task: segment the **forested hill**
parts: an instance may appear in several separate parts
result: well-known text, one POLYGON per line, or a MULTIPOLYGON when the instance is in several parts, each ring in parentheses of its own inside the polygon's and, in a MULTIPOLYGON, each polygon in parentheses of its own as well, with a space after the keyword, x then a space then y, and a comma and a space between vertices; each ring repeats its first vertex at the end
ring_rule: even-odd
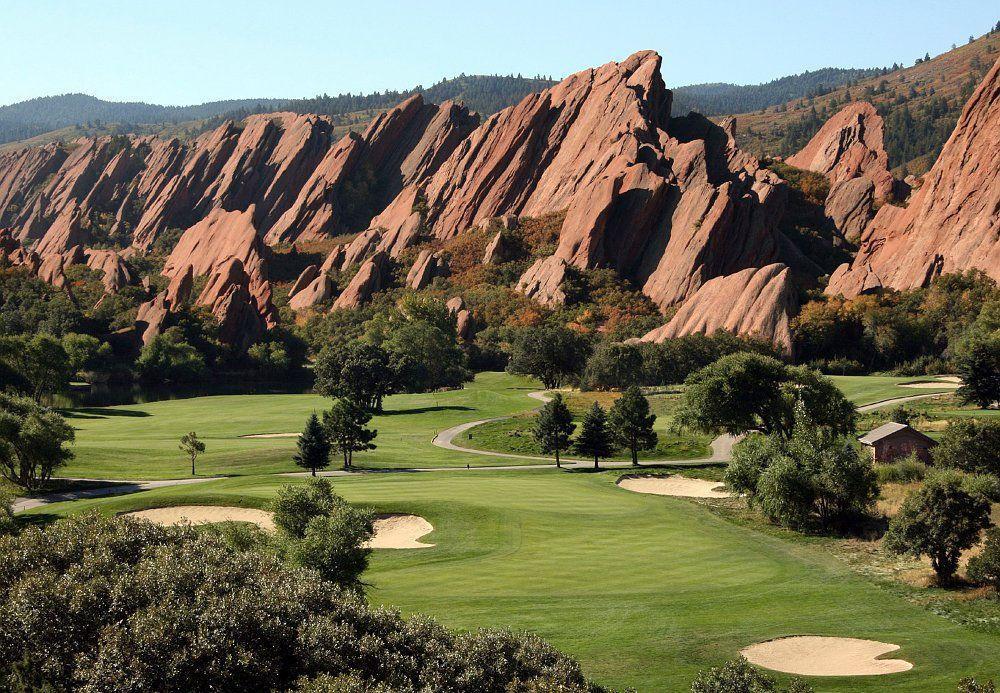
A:
POLYGON ((765 108, 803 97, 815 97, 828 93, 839 86, 888 73, 892 68, 855 69, 851 68, 826 68, 783 77, 764 84, 750 85, 739 85, 724 83, 699 84, 674 88, 674 114, 681 115, 689 111, 695 111, 707 115, 744 113, 765 108))
POLYGON ((436 103, 449 99, 462 101, 472 110, 488 115, 517 102, 528 94, 542 90, 555 83, 549 78, 493 75, 462 75, 456 78, 444 80, 429 87, 417 86, 409 90, 362 94, 323 95, 306 99, 283 99, 271 98, 219 101, 180 107, 140 103, 109 102, 83 94, 71 94, 33 99, 0 108, 0 143, 22 140, 52 131, 75 126, 85 126, 88 135, 100 130, 102 125, 116 125, 114 132, 133 132, 138 125, 191 123, 188 132, 198 132, 224 118, 240 118, 250 114, 282 110, 338 116, 350 113, 379 111, 392 107, 412 94, 420 92, 431 102, 436 103))

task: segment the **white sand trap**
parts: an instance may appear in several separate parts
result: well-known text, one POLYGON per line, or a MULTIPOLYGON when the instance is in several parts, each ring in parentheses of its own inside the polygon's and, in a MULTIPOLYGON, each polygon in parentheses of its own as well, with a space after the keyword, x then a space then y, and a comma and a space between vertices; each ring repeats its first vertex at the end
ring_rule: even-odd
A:
POLYGON ((238 436, 241 438, 254 438, 258 439, 279 438, 297 438, 301 433, 266 433, 264 434, 250 434, 238 436))
POLYGON ((207 506, 175 506, 138 511, 124 514, 129 517, 147 520, 159 525, 170 526, 191 524, 195 525, 228 522, 246 522, 255 524, 267 531, 275 531, 272 513, 262 510, 233 507, 207 506))
POLYGON ((433 531, 433 526, 425 519, 416 515, 402 514, 379 515, 374 522, 374 534, 372 538, 367 544, 368 548, 381 549, 415 549, 430 548, 435 545, 416 541, 421 537, 433 531))
POLYGON ((680 497, 705 498, 729 498, 733 494, 720 490, 724 485, 717 482, 679 476, 657 477, 650 476, 646 477, 623 477, 617 482, 620 487, 633 492, 680 497))
POLYGON ((876 659, 880 656, 900 649, 897 645, 864 639, 811 636, 795 636, 757 643, 741 650, 741 654, 752 664, 784 673, 811 676, 860 676, 889 674, 902 672, 912 669, 912 663, 899 659, 876 659))
POLYGON ((935 381, 923 381, 900 384, 900 387, 916 389, 956 389, 960 387, 961 383, 948 380, 937 380, 935 381))

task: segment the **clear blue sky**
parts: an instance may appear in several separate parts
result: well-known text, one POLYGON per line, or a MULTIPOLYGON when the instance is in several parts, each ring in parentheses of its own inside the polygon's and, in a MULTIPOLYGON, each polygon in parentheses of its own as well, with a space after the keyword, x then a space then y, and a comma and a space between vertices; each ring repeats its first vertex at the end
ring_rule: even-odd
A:
POLYGON ((664 78, 670 86, 711 81, 756 83, 804 70, 828 66, 870 67, 913 60, 927 51, 934 55, 985 31, 1000 18, 1000 4, 994 0, 770 0, 715 2, 548 0, 453 1, 449 0, 355 0, 348 3, 314 0, 2 0, 0 14, 0 105, 59 92, 86 92, 106 99, 182 104, 241 97, 293 97, 411 87, 461 73, 565 74, 652 47, 664 55, 664 78))

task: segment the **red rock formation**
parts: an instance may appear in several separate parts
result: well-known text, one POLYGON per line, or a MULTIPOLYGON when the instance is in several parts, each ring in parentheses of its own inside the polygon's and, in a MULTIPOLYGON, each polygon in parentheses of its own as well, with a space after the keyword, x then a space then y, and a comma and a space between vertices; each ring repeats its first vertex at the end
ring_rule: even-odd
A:
POLYGON ((316 265, 308 265, 300 274, 289 290, 288 295, 289 298, 293 297, 299 292, 315 280, 320 275, 320 268, 316 265))
POLYGON ((514 259, 517 253, 517 249, 511 242, 510 238, 502 231, 498 231, 487 246, 482 260, 483 264, 499 264, 514 259))
POLYGON ((892 195, 894 182, 889 170, 888 159, 883 140, 884 124, 873 105, 866 102, 856 102, 847 106, 827 121, 820 130, 801 151, 786 160, 789 165, 821 173, 828 177, 832 185, 861 176, 867 177, 874 184, 876 199, 886 199, 892 195))
POLYGON ((556 256, 550 256, 546 258, 539 258, 521 277, 516 286, 516 290, 544 305, 549 306, 565 302, 566 296, 561 287, 568 265, 564 260, 556 256))
POLYGON ((132 269, 119 253, 111 250, 89 250, 84 251, 87 266, 102 273, 102 283, 107 293, 116 293, 125 287, 136 283, 137 277, 132 269))
POLYGON ((333 283, 327 274, 323 273, 316 276, 306 285, 290 296, 289 305, 294 311, 301 311, 330 300, 334 297, 335 288, 333 283))
POLYGON ((137 312, 135 329, 140 332, 142 344, 147 345, 157 336, 162 333, 170 314, 171 304, 167 298, 167 294, 164 292, 159 294, 149 301, 140 305, 137 312))
POLYGON ((865 176, 854 178, 833 184, 825 202, 825 213, 830 222, 845 238, 858 239, 874 215, 875 195, 875 184, 865 176))
POLYGON ((646 334, 641 340, 658 342, 698 332, 709 334, 721 329, 738 334, 757 336, 781 346, 790 352, 792 347, 790 319, 798 310, 797 293, 788 267, 778 262, 761 268, 749 268, 730 275, 711 279, 683 304, 667 324, 646 334))
POLYGON ((194 280, 193 267, 189 264, 184 271, 175 272, 165 292, 166 299, 170 307, 175 308, 181 305, 188 303, 190 299, 194 280))
POLYGON ((408 287, 415 290, 420 290, 430 285, 436 277, 448 276, 449 270, 447 261, 442 254, 425 249, 421 251, 408 273, 405 282, 408 287))
POLYGON ((208 306, 219 321, 219 339, 225 343, 232 345, 238 349, 245 350, 261 337, 268 326, 259 308, 258 299, 252 289, 253 277, 245 271, 244 263, 238 257, 230 257, 215 269, 197 301, 198 305, 208 306))
POLYGON ((374 294, 387 286, 390 279, 390 260, 387 254, 378 252, 362 264, 355 276, 333 304, 333 309, 355 308, 369 301, 374 294))
POLYGON ((858 254, 850 265, 841 265, 831 278, 826 292, 850 296, 882 286, 901 290, 923 286, 939 274, 977 268, 1000 280, 1000 64, 998 60, 968 102, 951 136, 934 166, 924 177, 923 185, 913 194, 906 209, 884 204, 864 234, 858 254))

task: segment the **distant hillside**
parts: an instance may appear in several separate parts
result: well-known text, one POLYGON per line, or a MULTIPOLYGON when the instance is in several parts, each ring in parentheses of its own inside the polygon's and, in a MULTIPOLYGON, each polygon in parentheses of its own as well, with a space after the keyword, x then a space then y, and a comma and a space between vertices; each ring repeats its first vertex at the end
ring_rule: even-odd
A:
POLYGON ((456 78, 443 80, 427 88, 420 86, 404 91, 389 91, 364 95, 360 94, 323 95, 307 99, 247 99, 211 102, 197 105, 177 107, 140 103, 109 102, 83 94, 42 97, 0 108, 0 143, 37 138, 36 142, 50 141, 71 133, 88 134, 103 132, 157 132, 151 125, 173 125, 164 131, 193 135, 212 127, 227 118, 239 119, 254 113, 287 110, 303 113, 311 112, 340 117, 346 129, 364 124, 373 114, 391 107, 418 91, 434 104, 449 99, 462 101, 471 109, 487 115, 519 101, 526 95, 546 88, 555 83, 549 78, 493 75, 462 75, 456 78))
POLYGON ((780 78, 764 84, 752 85, 739 85, 723 83, 700 84, 674 88, 675 113, 680 115, 693 110, 709 116, 723 114, 743 113, 765 108, 803 97, 814 97, 828 93, 837 87, 891 72, 889 68, 850 69, 841 68, 826 68, 780 78))
POLYGON ((886 148, 896 175, 921 174, 930 168, 953 129, 964 105, 986 73, 1000 56, 1000 23, 997 28, 980 38, 933 58, 921 59, 913 66, 839 87, 824 95, 799 97, 784 103, 737 116, 737 139, 742 147, 758 155, 787 156, 799 150, 819 129, 828 118, 849 103, 863 99, 874 104, 886 121, 886 148))

